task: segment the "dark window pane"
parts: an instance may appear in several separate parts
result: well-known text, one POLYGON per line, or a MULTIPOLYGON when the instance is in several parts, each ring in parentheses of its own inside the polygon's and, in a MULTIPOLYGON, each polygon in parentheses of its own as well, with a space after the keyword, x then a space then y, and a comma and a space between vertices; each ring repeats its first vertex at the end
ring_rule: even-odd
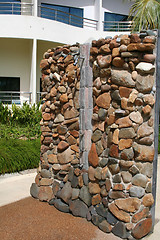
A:
POLYGON ((4 93, 0 92, 0 102, 6 103, 7 104, 11 104, 12 101, 15 101, 20 99, 20 94, 18 93, 12 93, 12 96, 11 93, 5 93, 8 91, 18 91, 19 93, 20 89, 20 78, 18 77, 0 77, 0 91, 4 91, 4 93))
MULTIPOLYGON (((110 13, 106 12, 104 14, 104 31, 114 31, 118 30, 118 23, 113 23, 116 22, 127 21, 128 17, 127 15, 118 14, 114 13, 110 13)), ((126 25, 124 24, 120 24, 120 28, 123 28, 121 27, 125 28, 126 25)))
POLYGON ((0 14, 9 14, 20 15, 21 13, 21 8, 20 1, 18 0, 14 0, 10 2, 8 1, 10 0, 0 0, 0 14))
POLYGON ((41 3, 41 17, 49 19, 58 21, 63 23, 70 24, 74 26, 81 27, 83 27, 83 19, 79 18, 80 17, 84 18, 83 17, 83 9, 78 8, 74 8, 65 6, 61 6, 49 4, 41 3), (74 15, 76 16, 71 16, 74 15))

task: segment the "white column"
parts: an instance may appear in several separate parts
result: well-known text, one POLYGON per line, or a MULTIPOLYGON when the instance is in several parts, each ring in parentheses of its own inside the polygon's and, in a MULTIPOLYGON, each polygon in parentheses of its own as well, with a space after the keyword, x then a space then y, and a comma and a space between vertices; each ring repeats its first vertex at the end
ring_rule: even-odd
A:
POLYGON ((32 104, 36 103, 36 74, 37 76, 36 72, 37 56, 37 39, 33 39, 32 52, 32 60, 31 71, 30 86, 30 92, 32 92, 32 97, 31 95, 32 102, 31 100, 32 104))
POLYGON ((95 18, 98 22, 97 26, 97 30, 102 31, 103 31, 103 23, 101 23, 105 20, 104 19, 102 8, 102 1, 104 0, 95 0, 95 18))
POLYGON ((38 13, 38 0, 33 0, 33 5, 34 3, 33 8, 33 16, 37 17, 38 13))

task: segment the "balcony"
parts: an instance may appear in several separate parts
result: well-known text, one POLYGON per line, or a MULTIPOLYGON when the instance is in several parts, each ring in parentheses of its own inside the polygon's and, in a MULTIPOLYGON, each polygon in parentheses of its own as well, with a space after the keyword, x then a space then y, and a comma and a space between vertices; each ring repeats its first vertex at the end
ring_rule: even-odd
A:
MULTIPOLYGON (((29 104, 31 104, 32 100, 32 92, 16 91, 0 91, 0 102, 4 103, 2 104, 6 104, 11 105, 9 104, 23 105, 26 101, 29 104)), ((37 103, 42 102, 43 95, 46 93, 38 92, 37 93, 37 103)))
MULTIPOLYGON (((49 7, 43 6, 42 4, 37 6, 38 10, 37 16, 39 17, 59 22, 81 28, 88 28, 96 30, 98 30, 98 21, 93 19, 79 17, 73 14, 68 13, 60 10, 49 7)), ((15 0, 15 2, 0 2, 0 14, 19 15, 35 16, 34 9, 34 4, 21 2, 15 0)), ((102 22, 99 24, 103 24, 103 29, 104 31, 113 32, 126 32, 131 31, 132 23, 131 21, 104 21, 106 22, 102 22)))

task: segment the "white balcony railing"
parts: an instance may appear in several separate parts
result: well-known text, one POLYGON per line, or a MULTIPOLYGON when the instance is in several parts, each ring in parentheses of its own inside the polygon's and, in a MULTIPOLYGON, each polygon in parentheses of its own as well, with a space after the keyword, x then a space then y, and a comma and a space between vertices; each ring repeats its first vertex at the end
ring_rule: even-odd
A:
POLYGON ((31 102, 31 98, 32 92, 16 91, 0 91, 0 102, 4 103, 5 104, 12 104, 21 105, 25 102, 27 102, 29 105, 31 102))
POLYGON ((118 32, 131 31, 132 29, 131 30, 132 26, 132 21, 104 21, 103 23, 103 27, 104 31, 111 31, 118 32))
MULTIPOLYGON (((51 20, 58 21, 63 23, 81 28, 91 28, 97 30, 98 22, 99 21, 87 18, 83 18, 63 11, 55 9, 54 8, 41 5, 38 5, 38 16, 42 18, 46 18, 51 20)), ((11 2, 7 1, 9 2, 0 2, 0 14, 24 15, 33 15, 33 11, 34 5, 33 3, 15 2, 11 2)), ((104 21, 103 24, 103 30, 106 31, 113 31, 117 32, 124 31, 131 31, 132 23, 131 21, 119 21, 121 22, 115 21, 104 21)))
POLYGON ((71 25, 82 28, 85 27, 94 28, 92 29, 97 29, 97 27, 98 21, 96 20, 91 19, 87 18, 83 18, 66 12, 52 8, 40 5, 37 7, 39 8, 38 13, 39 16, 45 18, 57 21, 71 25))
POLYGON ((31 3, 15 2, 11 2, 7 1, 9 2, 0 2, 0 14, 4 14, 19 15, 33 15, 33 4, 31 3))

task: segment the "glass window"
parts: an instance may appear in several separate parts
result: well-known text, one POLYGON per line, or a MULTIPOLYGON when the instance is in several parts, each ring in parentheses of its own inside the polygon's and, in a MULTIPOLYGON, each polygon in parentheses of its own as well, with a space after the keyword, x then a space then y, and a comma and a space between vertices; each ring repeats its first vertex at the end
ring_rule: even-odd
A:
POLYGON ((79 27, 83 27, 83 9, 70 7, 65 6, 61 6, 49 4, 41 3, 41 17, 49 19, 58 21, 64 23, 79 27))
POLYGON ((21 13, 21 4, 20 6, 21 1, 19 0, 15 0, 11 1, 7 0, 0 0, 0 14, 9 14, 20 15, 21 13))
POLYGON ((118 30, 118 27, 123 28, 125 27, 125 24, 122 23, 118 26, 118 23, 114 23, 116 22, 127 21, 128 17, 127 15, 118 14, 114 13, 105 12, 104 15, 104 31, 114 31, 118 30))
POLYGON ((20 78, 18 77, 0 77, 0 101, 7 104, 11 104, 12 102, 20 99, 20 94, 18 93, 9 93, 10 91, 15 92, 13 91, 18 91, 19 93, 20 89, 20 78))

